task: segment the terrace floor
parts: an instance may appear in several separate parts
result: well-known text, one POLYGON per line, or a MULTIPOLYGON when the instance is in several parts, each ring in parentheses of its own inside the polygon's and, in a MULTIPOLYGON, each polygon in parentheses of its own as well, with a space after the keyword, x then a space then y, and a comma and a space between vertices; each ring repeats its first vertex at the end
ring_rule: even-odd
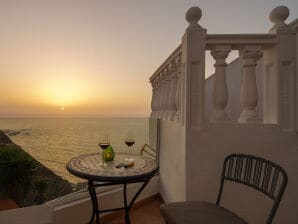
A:
MULTIPOLYGON (((165 224, 160 212, 160 205, 163 203, 161 198, 158 196, 156 196, 145 201, 140 204, 136 203, 136 206, 134 206, 130 213, 130 219, 132 224, 165 224)), ((106 215, 103 219, 103 224, 124 224, 124 216, 122 212, 116 212, 118 213, 113 213, 113 215, 106 215)))

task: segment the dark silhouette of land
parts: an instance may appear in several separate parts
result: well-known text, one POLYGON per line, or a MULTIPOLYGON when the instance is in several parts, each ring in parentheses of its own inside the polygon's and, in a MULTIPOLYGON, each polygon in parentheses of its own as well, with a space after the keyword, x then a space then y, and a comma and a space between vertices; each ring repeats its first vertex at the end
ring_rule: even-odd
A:
MULTIPOLYGON (((67 194, 73 192, 72 187, 70 183, 66 180, 59 176, 29 155, 36 164, 36 168, 34 169, 30 187, 29 191, 25 197, 21 202, 16 200, 22 200, 20 199, 15 199, 17 204, 23 204, 23 206, 28 206, 36 204, 40 204, 44 202, 49 201, 67 194), (42 192, 38 188, 36 183, 39 183, 42 182, 43 186, 42 192)), ((15 147, 22 151, 26 153, 23 149, 12 142, 8 136, 6 136, 0 129, 0 151, 3 147, 8 146, 15 147)))

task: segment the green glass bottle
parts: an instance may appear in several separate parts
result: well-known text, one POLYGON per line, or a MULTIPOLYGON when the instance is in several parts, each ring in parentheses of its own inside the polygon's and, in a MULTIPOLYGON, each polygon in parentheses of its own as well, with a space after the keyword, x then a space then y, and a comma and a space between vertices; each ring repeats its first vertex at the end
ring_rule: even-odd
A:
POLYGON ((107 149, 103 150, 102 155, 103 160, 106 161, 113 161, 114 157, 114 151, 112 147, 110 145, 107 149))

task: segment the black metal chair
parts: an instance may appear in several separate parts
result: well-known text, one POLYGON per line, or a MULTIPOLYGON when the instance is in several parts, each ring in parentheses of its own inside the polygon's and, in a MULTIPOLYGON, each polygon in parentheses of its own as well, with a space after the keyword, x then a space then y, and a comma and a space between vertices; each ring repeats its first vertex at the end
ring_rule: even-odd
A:
MULTIPOLYGON (((159 165, 159 157, 157 151, 149 145, 148 144, 144 144, 142 148, 141 147, 140 155, 151 158, 152 159, 159 165)), ((158 172, 154 175, 159 175, 159 172, 158 172)))
POLYGON ((166 221, 167 224, 204 224, 243 224, 247 222, 229 210, 220 206, 221 197, 223 192, 224 184, 226 181, 230 181, 246 185, 263 193, 273 200, 273 205, 265 224, 271 224, 281 200, 288 181, 287 175, 284 169, 280 166, 263 158, 250 155, 238 154, 233 154, 226 157, 224 161, 220 185, 216 204, 205 202, 180 202, 165 204, 161 206, 161 212, 166 221))
POLYGON ((147 144, 144 144, 142 148, 141 147, 140 155, 146 156, 156 161, 158 160, 157 154, 156 150, 152 148, 152 147, 147 144))

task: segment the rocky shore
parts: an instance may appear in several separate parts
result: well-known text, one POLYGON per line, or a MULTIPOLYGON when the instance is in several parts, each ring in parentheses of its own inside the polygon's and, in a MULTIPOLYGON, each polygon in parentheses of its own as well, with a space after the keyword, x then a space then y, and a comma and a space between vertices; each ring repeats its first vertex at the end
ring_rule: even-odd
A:
MULTIPOLYGON (((34 169, 32 180, 32 185, 28 193, 23 202, 22 201, 23 206, 28 206, 41 203, 52 200, 67 194, 73 192, 73 186, 68 181, 57 175, 52 171, 46 167, 29 155, 36 163, 37 165, 36 169, 34 169), (41 199, 37 191, 33 184, 38 182, 42 182, 45 190, 42 195, 41 199)), ((4 132, 0 130, 0 151, 2 146, 12 146, 17 147, 25 152, 22 148, 13 143, 8 136, 4 134, 4 132)))

